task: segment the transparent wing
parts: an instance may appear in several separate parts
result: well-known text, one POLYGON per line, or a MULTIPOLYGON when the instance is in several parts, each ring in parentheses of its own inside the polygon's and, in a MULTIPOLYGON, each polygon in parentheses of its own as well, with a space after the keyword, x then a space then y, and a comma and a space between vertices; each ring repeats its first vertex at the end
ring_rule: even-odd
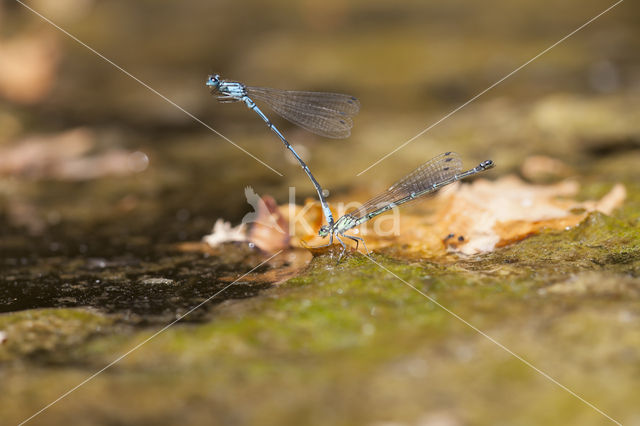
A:
POLYGON ((462 171, 462 161, 459 154, 452 152, 447 152, 435 157, 423 164, 391 186, 387 192, 410 195, 413 192, 417 193, 421 192, 438 183, 448 180, 458 174, 462 171))
POLYGON ((361 219, 371 214, 375 216, 378 212, 393 203, 400 204, 433 192, 442 187, 444 183, 452 183, 462 171, 462 161, 459 155, 453 152, 447 152, 431 159, 417 168, 394 184, 386 191, 364 203, 361 207, 348 214, 355 219, 361 219))
POLYGON ((355 97, 349 95, 332 93, 292 91, 257 87, 246 87, 247 95, 252 99, 263 102, 285 119, 309 131, 325 137, 336 138, 345 138, 349 136, 353 124, 352 117, 358 113, 360 107, 359 102, 355 97))

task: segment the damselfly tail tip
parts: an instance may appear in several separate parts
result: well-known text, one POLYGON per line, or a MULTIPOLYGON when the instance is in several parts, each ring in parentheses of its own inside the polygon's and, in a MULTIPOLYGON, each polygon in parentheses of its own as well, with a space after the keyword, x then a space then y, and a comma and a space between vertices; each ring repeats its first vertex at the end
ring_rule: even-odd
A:
POLYGON ((483 170, 487 170, 492 168, 496 165, 495 164, 492 160, 486 160, 479 164, 478 169, 483 170))

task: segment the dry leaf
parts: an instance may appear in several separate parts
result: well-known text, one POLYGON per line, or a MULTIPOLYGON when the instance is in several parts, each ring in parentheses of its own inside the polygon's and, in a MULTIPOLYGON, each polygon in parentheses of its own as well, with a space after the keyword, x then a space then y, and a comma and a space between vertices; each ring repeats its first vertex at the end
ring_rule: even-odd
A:
POLYGON ((532 181, 542 181, 562 177, 567 177, 573 173, 572 169, 559 159, 545 156, 537 155, 526 158, 521 167, 522 176, 532 181))
POLYGON ((53 135, 28 137, 20 141, 14 146, 0 149, 0 175, 20 176, 32 179, 50 178, 76 181, 94 179, 106 176, 117 175, 127 175, 143 171, 147 168, 149 160, 146 154, 138 151, 132 152, 120 149, 114 149, 92 155, 87 154, 96 146, 96 138, 94 133, 88 129, 80 128, 53 135))
POLYGON ((60 164, 82 156, 92 149, 95 143, 95 135, 87 129, 79 128, 54 135, 46 136, 31 136, 18 141, 15 145, 0 149, 0 175, 25 176, 23 177, 38 178, 45 177, 60 164))
POLYGON ((577 202, 566 197, 575 196, 580 187, 575 181, 566 181, 553 185, 544 186, 527 184, 514 176, 508 176, 493 182, 479 180, 471 184, 460 185, 455 192, 449 192, 447 206, 437 215, 436 224, 442 233, 446 232, 464 236, 467 242, 457 248, 463 254, 473 254, 491 251, 495 248, 517 241, 545 229, 564 229, 577 225, 591 212, 596 210, 608 214, 621 205, 626 197, 626 190, 622 184, 615 185, 609 193, 599 201, 577 202))
MULTIPOLYGON (((268 262, 270 268, 265 271, 255 272, 243 276, 242 282, 251 282, 262 283, 267 282, 277 284, 285 281, 298 275, 309 263, 313 257, 311 253, 307 250, 301 249, 290 249, 285 251, 268 262)), ((220 277, 220 280, 230 282, 237 280, 237 274, 220 277)))
POLYGON ((203 241, 213 248, 226 242, 239 242, 248 241, 247 228, 245 224, 243 223, 235 227, 222 219, 217 219, 211 233, 203 237, 203 241))
POLYGON ((210 246, 214 247, 226 242, 248 242, 265 251, 270 253, 289 248, 289 230, 288 221, 282 213, 272 196, 259 197, 251 187, 246 187, 245 193, 248 203, 253 207, 254 211, 246 214, 243 218, 241 224, 234 228, 228 222, 218 219, 211 234, 207 235, 202 239, 210 246))
POLYGON ((5 41, 0 41, 0 95, 12 101, 30 104, 42 100, 49 92, 55 80, 60 56, 60 50, 57 35, 48 30, 33 34, 26 35, 5 41))
POLYGON ((263 250, 272 253, 289 247, 289 229, 287 221, 279 210, 276 202, 274 198, 270 196, 265 196, 261 198, 262 202, 257 210, 255 221, 251 224, 249 233, 248 240, 263 250))

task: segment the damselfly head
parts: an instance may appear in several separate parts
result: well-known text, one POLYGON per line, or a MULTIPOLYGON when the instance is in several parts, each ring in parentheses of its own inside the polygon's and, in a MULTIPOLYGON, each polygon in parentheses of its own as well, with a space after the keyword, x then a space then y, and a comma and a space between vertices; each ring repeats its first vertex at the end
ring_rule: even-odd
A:
POLYGON ((207 80, 206 85, 214 89, 217 89, 220 84, 220 79, 219 75, 215 74, 216 75, 209 75, 207 80))
POLYGON ((323 238, 329 235, 331 229, 329 225, 323 225, 320 229, 318 233, 319 236, 323 238))

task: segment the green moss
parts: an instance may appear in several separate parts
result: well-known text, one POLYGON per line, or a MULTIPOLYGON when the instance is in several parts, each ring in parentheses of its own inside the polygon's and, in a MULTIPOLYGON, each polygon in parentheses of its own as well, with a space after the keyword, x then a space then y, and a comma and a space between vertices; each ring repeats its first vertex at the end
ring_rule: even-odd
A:
MULTIPOLYGON (((217 307, 214 318, 199 324, 177 324, 143 345, 90 383, 69 402, 76 414, 86 412, 96 399, 103 406, 121 407, 109 415, 110 422, 125 419, 166 424, 185 415, 184 408, 166 402, 167 394, 180 401, 189 401, 188 416, 194 424, 209 418, 213 409, 221 424, 230 421, 267 424, 365 424, 386 419, 411 422, 417 419, 453 418, 460 422, 491 423, 498 408, 505 423, 521 424, 549 422, 599 424, 603 417, 497 345, 496 341, 622 421, 629 418, 640 373, 640 335, 637 312, 638 284, 633 276, 637 267, 638 231, 623 217, 610 217, 596 213, 572 230, 547 232, 484 256, 457 260, 405 261, 378 254, 372 256, 380 266, 361 255, 349 255, 339 264, 331 254, 316 257, 302 275, 250 299, 227 301, 217 307), (439 303, 440 307, 404 283, 402 279, 439 303), (238 404, 250 403, 251 409, 241 409, 238 404)), ((153 335, 157 329, 86 339, 105 318, 80 310, 46 310, 2 316, 3 327, 23 323, 33 314, 53 324, 76 324, 64 333, 78 336, 67 372, 41 371, 39 380, 10 370, 4 381, 13 389, 30 389, 36 402, 51 399, 153 335), (48 390, 35 390, 45 381, 48 390), (85 368, 72 367, 81 359, 85 368)), ((66 411, 51 411, 52 421, 66 420, 66 411)), ((0 399, 0 409, 6 410, 9 399, 0 399)), ((38 404, 26 402, 23 409, 35 409, 38 404)))
MULTIPOLYGON (((545 232, 483 256, 461 259, 404 260, 374 253, 372 261, 359 254, 348 255, 338 264, 334 252, 316 257, 303 274, 250 299, 224 301, 203 323, 178 323, 135 350, 92 382, 70 402, 75 413, 90 415, 94 402, 120 408, 109 415, 109 421, 132 420, 167 424, 186 415, 195 423, 204 422, 214 412, 220 423, 302 424, 366 424, 386 419, 410 422, 420 419, 448 418, 471 423, 492 423, 498 408, 505 424, 550 423, 599 424, 604 418, 498 345, 502 345, 622 421, 628 420, 640 374, 640 332, 637 307, 640 285, 637 278, 640 234, 623 209, 611 217, 596 212, 571 230, 545 232), (179 401, 189 401, 188 410, 165 402, 167 394, 179 401), (250 401, 251 409, 242 409, 237 405, 250 401)), ((33 398, 25 400, 22 390, 0 400, 0 410, 7 412, 10 399, 24 401, 23 411, 33 410, 154 335, 158 328, 101 335, 101 330, 113 325, 108 318, 82 310, 53 309, 23 312, 0 316, 0 328, 25 331, 36 318, 41 330, 18 347, 0 346, 5 360, 56 363, 64 370, 43 369, 36 375, 21 376, 15 368, 7 371, 4 380, 11 389, 27 389, 33 398)), ((52 421, 67 420, 65 412, 51 410, 52 421)))
POLYGON ((41 357, 50 362, 56 362, 69 359, 67 351, 84 343, 93 336, 105 333, 112 324, 112 320, 100 314, 80 309, 38 309, 0 315, 0 329, 5 335, 4 341, 0 346, 0 362, 37 357, 41 357))
POLYGON ((578 271, 603 269, 615 272, 636 273, 640 267, 640 230, 624 218, 607 216, 597 212, 591 214, 578 226, 566 231, 550 231, 531 237, 511 246, 496 251, 477 260, 469 262, 470 266, 477 270, 488 269, 494 267, 499 268, 494 274, 518 276, 518 280, 525 278, 529 285, 540 285, 578 271))

